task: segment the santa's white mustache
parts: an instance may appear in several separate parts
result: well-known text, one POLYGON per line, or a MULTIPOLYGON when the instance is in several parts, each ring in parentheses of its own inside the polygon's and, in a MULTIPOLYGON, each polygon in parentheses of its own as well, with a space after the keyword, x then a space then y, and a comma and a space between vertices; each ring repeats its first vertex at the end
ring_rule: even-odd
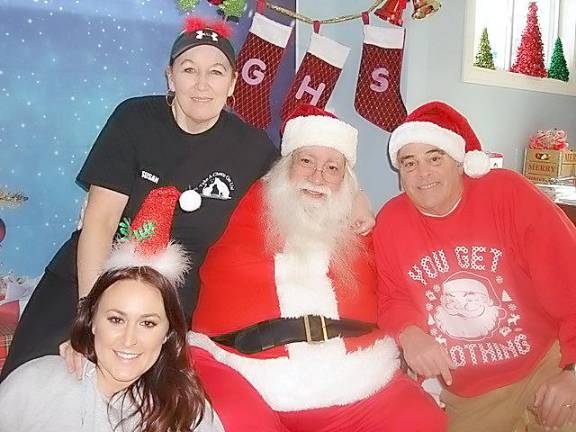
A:
POLYGON ((306 190, 315 193, 319 193, 324 195, 327 197, 331 197, 332 191, 328 186, 318 185, 314 184, 309 181, 305 180, 300 180, 295 185, 295 189, 299 191, 304 191, 306 190))

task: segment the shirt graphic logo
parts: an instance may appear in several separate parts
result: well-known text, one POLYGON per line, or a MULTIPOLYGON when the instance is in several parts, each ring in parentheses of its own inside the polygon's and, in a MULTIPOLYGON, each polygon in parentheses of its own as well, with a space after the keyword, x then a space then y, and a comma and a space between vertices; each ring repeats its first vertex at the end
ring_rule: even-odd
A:
POLYGON ((235 190, 234 184, 230 176, 221 172, 214 172, 201 182, 197 189, 201 196, 223 200, 227 200, 231 199, 231 192, 235 190))
POLYGON ((159 177, 144 170, 142 170, 141 173, 141 177, 154 183, 157 184, 159 180, 159 177))
POLYGON ((196 39, 201 39, 210 38, 214 42, 218 42, 218 34, 215 32, 209 30, 207 31, 201 30, 197 30, 196 33, 196 39))

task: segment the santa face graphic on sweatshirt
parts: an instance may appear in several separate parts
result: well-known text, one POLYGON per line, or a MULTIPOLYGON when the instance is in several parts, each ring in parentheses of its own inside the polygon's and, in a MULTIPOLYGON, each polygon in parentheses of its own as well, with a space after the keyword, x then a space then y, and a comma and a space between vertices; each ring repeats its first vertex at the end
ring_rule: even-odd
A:
POLYGON ((426 312, 429 332, 438 342, 446 347, 454 363, 459 367, 505 361, 528 353, 530 349, 528 338, 522 331, 520 315, 517 306, 505 287, 505 277, 499 272, 502 261, 503 253, 499 248, 484 246, 467 246, 459 245, 449 249, 439 249, 421 258, 405 273, 413 282, 419 285, 426 312))

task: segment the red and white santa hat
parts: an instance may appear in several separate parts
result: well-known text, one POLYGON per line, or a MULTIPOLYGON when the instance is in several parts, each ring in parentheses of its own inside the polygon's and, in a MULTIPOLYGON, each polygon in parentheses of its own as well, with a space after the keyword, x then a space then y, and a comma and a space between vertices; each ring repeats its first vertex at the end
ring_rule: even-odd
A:
POLYGON ((132 223, 126 219, 121 222, 119 230, 121 235, 114 244, 109 258, 105 265, 104 271, 121 268, 147 266, 156 270, 176 285, 183 283, 185 274, 189 267, 190 262, 187 254, 182 246, 170 240, 170 235, 175 208, 181 194, 174 186, 156 188, 148 193, 132 223))
POLYGON ((337 118, 334 114, 312 105, 308 104, 299 104, 291 114, 286 117, 281 131, 282 135, 281 155, 286 156, 296 149, 307 146, 320 146, 333 148, 343 154, 347 160, 350 166, 354 166, 356 161, 356 153, 358 130, 352 126, 337 118))
POLYGON ((407 116, 403 124, 394 130, 389 141, 389 153, 392 165, 398 169, 397 154, 403 146, 412 143, 422 143, 431 145, 444 151, 456 161, 463 163, 465 175, 476 178, 488 173, 490 169, 489 157, 481 149, 481 145, 475 133, 465 117, 447 104, 439 101, 434 101, 422 105, 407 116))

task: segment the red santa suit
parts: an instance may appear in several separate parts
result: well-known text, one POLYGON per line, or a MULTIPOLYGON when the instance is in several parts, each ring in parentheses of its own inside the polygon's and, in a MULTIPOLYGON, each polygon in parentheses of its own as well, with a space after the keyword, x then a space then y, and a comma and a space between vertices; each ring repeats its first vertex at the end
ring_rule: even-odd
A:
MULTIPOLYGON (((289 415, 294 412, 322 412, 322 408, 349 406, 394 386, 399 366, 398 351, 393 340, 383 336, 379 329, 360 336, 351 338, 336 337, 320 343, 298 342, 280 346, 252 354, 244 354, 232 348, 214 342, 209 338, 245 328, 259 322, 283 317, 294 318, 310 315, 319 315, 333 319, 343 318, 375 323, 377 319, 376 277, 370 236, 363 238, 365 250, 358 255, 353 270, 357 283, 355 287, 345 286, 335 278, 330 270, 330 252, 321 247, 296 255, 286 250, 272 254, 267 250, 265 222, 263 215, 263 182, 258 182, 250 189, 233 214, 226 230, 218 242, 211 247, 201 270, 202 286, 188 341, 191 346, 205 350, 219 363, 236 371, 258 392, 269 407, 277 413, 289 415)), ((424 406, 422 416, 426 417, 428 410, 442 428, 443 418, 417 386, 415 393, 424 406)), ((219 400, 211 391, 212 383, 204 382, 210 397, 227 430, 249 430, 241 427, 230 428, 226 414, 218 410, 219 400)), ((202 380, 206 380, 207 375, 196 361, 196 367, 202 380)), ((208 380, 225 380, 221 372, 213 374, 208 380)), ((257 430, 293 430, 281 428, 270 429, 260 426, 257 430)))

